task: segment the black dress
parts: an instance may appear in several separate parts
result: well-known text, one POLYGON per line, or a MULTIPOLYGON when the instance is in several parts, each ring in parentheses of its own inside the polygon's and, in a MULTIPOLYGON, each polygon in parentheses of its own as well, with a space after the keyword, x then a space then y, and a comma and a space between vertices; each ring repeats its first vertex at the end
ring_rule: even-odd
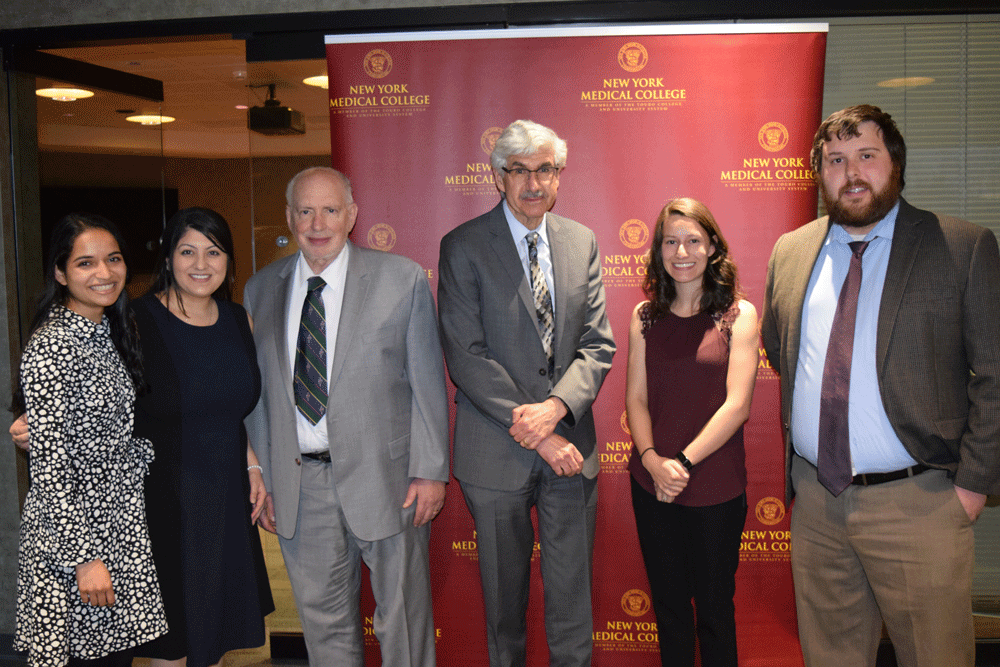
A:
POLYGON ((144 376, 150 389, 136 401, 135 436, 151 439, 156 456, 146 483, 146 512, 156 569, 161 586, 169 629, 168 634, 138 648, 135 655, 173 660, 187 655, 187 667, 214 665, 226 651, 264 645, 264 615, 274 610, 257 528, 250 524, 249 481, 246 469, 246 434, 242 421, 258 401, 261 381, 252 337, 244 308, 227 301, 217 301, 219 316, 215 324, 204 327, 188 325, 175 316, 154 296, 148 295, 133 302, 143 356, 144 376))

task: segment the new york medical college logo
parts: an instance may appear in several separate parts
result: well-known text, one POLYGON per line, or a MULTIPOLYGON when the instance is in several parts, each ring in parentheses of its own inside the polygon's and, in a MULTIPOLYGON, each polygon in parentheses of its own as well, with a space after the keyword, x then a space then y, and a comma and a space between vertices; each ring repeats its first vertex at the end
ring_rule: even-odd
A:
POLYGON ((367 53, 364 59, 363 64, 364 71, 372 78, 381 79, 388 75, 392 71, 393 62, 389 53, 381 49, 373 49, 367 53))
POLYGON ((814 175, 808 161, 808 155, 780 155, 790 144, 790 134, 786 126, 777 121, 768 121, 757 130, 755 138, 757 145, 765 152, 753 154, 749 152, 740 159, 730 162, 725 169, 720 170, 720 183, 725 187, 734 188, 743 192, 775 192, 806 191, 815 188, 814 175))
POLYGON ((460 195, 483 197, 495 201, 497 194, 495 179, 489 156, 492 152, 498 139, 503 132, 503 128, 496 126, 489 126, 475 140, 482 155, 476 158, 469 154, 469 159, 451 173, 445 176, 444 183, 449 191, 460 195))
POLYGON ((487 156, 491 155, 495 147, 496 142, 503 132, 503 128, 493 126, 484 131, 480 137, 480 148, 487 156))
POLYGON ((782 124, 778 122, 769 122, 760 128, 758 135, 758 141, 761 147, 767 151, 772 152, 776 152, 780 151, 786 147, 789 141, 789 133, 786 127, 782 124))
POLYGON ((369 230, 366 238, 370 248, 385 251, 391 250, 395 245, 397 240, 395 230, 389 225, 385 223, 378 223, 369 230))
POLYGON ((623 245, 633 250, 641 248, 649 241, 649 229, 643 221, 638 219, 630 219, 621 225, 619 232, 619 238, 623 245))
POLYGON ((632 73, 641 71, 647 65, 649 58, 648 53, 644 46, 637 42, 628 42, 620 48, 617 57, 618 62, 622 69, 632 73))
POLYGON ((630 589, 622 596, 621 603, 622 610, 631 617, 639 617, 644 615, 651 609, 651 601, 649 596, 645 591, 638 589, 630 589))

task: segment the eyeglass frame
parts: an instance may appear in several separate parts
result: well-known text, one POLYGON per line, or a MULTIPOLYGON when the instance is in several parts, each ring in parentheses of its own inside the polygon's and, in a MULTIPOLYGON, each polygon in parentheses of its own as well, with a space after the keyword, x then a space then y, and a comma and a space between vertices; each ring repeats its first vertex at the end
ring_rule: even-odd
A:
POLYGON ((562 168, 549 164, 545 164, 535 169, 528 169, 522 166, 516 166, 512 168, 505 167, 501 167, 501 170, 512 177, 526 180, 530 179, 530 174, 535 174, 537 179, 541 183, 548 183, 558 176, 562 168), (549 170, 550 176, 546 178, 541 170, 549 170))

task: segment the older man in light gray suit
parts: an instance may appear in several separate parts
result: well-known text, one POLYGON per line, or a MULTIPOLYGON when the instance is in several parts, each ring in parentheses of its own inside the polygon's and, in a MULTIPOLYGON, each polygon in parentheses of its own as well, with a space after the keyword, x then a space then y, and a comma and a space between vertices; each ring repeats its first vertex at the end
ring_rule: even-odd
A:
POLYGON ((355 246, 347 240, 358 215, 347 178, 333 169, 313 167, 295 176, 287 186, 287 220, 300 252, 269 265, 248 281, 243 304, 251 314, 263 383, 261 400, 247 422, 250 438, 259 457, 271 501, 263 516, 263 527, 277 532, 302 623, 310 664, 320 667, 363 665, 362 626, 358 607, 361 559, 369 566, 376 607, 373 622, 385 665, 434 665, 435 657, 428 556, 429 523, 443 506, 448 470, 447 396, 433 301, 424 271, 409 259, 355 246), (323 303, 325 330, 315 337, 325 345, 325 364, 306 354, 315 369, 325 367, 328 396, 317 412, 298 393, 304 385, 314 395, 323 393, 297 372, 298 339, 305 306, 318 297, 323 303))
POLYGON ((475 521, 491 667, 525 664, 525 619, 534 535, 530 508, 537 507, 550 666, 590 665, 592 648, 591 567, 596 511, 598 462, 592 404, 611 365, 615 347, 606 313, 598 248, 593 232, 576 222, 551 214, 567 152, 566 143, 548 128, 529 121, 515 121, 500 136, 491 157, 497 185, 504 198, 493 210, 456 228, 442 239, 439 272, 439 317, 449 374, 458 388, 454 451, 455 472, 475 521))

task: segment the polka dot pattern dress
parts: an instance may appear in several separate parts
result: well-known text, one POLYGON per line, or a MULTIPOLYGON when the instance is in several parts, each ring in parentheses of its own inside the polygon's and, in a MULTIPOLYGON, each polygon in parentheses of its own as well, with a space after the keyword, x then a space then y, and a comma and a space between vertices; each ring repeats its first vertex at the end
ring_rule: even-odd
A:
POLYGON ((129 648, 163 634, 167 630, 144 517, 143 478, 152 459, 152 447, 148 440, 132 438, 134 387, 111 340, 106 317, 100 325, 62 306, 55 307, 47 322, 34 333, 22 357, 21 379, 29 420, 31 485, 23 509, 20 537, 15 649, 29 651, 29 665, 63 667, 71 656, 89 660, 129 648), (109 607, 83 605, 76 583, 75 566, 100 558, 109 570, 116 602, 109 607))

